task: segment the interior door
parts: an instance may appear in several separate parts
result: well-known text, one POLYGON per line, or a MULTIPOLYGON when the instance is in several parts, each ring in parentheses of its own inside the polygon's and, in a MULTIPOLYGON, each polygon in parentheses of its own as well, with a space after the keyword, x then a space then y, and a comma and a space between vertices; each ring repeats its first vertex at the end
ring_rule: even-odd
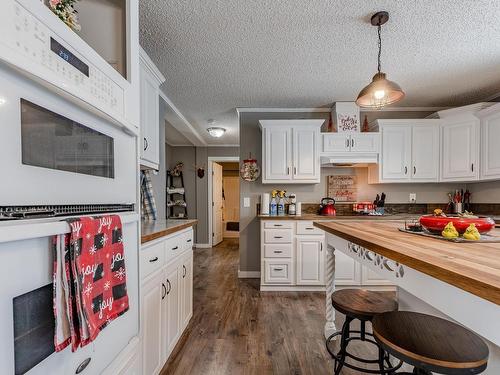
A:
MULTIPOLYGON (((224 223, 231 222, 239 222, 239 176, 227 176, 223 177, 224 197, 224 216, 223 214, 224 223)), ((224 230, 226 233, 226 228, 224 225, 224 230)))
POLYGON ((213 229, 212 242, 212 246, 215 246, 220 243, 223 239, 223 172, 223 168, 219 163, 213 162, 213 178, 212 187, 213 185, 212 194, 212 225, 213 229))
POLYGON ((432 124, 430 125, 414 125, 412 128, 412 168, 411 175, 412 180, 417 180, 423 182, 437 182, 439 177, 439 137, 440 129, 437 124, 432 124))
POLYGON ((320 163, 318 162, 319 154, 318 146, 320 133, 319 134, 319 129, 308 127, 293 127, 293 180, 312 180, 319 179, 319 169, 320 163))
POLYGON ((382 180, 391 181, 391 180, 398 181, 409 180, 410 176, 411 140, 411 126, 406 125, 390 125, 382 127, 382 180))

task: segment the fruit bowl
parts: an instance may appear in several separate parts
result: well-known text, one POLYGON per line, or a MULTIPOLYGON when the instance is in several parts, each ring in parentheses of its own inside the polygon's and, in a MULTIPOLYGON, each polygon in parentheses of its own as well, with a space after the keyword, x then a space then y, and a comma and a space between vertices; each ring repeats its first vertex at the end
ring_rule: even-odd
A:
POLYGON ((456 229, 460 234, 463 234, 469 226, 469 225, 473 223, 481 234, 484 234, 492 230, 495 226, 494 220, 489 217, 483 217, 471 218, 456 216, 443 216, 425 215, 420 218, 420 222, 423 227, 430 232, 435 233, 441 233, 446 225, 450 222, 452 222, 456 229))

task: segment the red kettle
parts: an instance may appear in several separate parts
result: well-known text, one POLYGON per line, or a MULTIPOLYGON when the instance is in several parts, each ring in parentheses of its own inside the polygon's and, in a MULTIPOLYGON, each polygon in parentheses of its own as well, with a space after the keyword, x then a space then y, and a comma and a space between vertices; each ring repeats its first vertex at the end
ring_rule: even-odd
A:
POLYGON ((332 198, 323 198, 321 201, 319 214, 325 216, 335 216, 336 214, 335 204, 335 200, 332 198))

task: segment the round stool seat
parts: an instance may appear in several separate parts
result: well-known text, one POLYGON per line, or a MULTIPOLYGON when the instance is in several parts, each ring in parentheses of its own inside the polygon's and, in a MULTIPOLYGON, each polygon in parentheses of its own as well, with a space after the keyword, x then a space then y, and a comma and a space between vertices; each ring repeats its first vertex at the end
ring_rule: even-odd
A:
POLYGON ((450 321, 424 314, 407 311, 386 312, 374 317, 372 322, 374 337, 385 350, 396 357, 403 360, 421 370, 447 374, 477 374, 482 372, 486 369, 489 352, 488 348, 484 342, 479 336, 465 328, 450 321))
POLYGON ((332 295, 332 306, 338 311, 346 315, 362 320, 370 320, 377 314, 394 311, 398 310, 398 303, 393 292, 372 291, 359 289, 341 289, 343 290, 335 291, 332 295))

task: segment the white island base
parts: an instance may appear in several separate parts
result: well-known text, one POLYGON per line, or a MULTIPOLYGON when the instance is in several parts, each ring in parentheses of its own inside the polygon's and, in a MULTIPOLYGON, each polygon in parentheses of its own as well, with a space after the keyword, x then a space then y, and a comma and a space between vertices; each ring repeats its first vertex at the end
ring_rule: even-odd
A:
POLYGON ((334 281, 335 263, 335 252, 341 251, 395 284, 398 289, 399 310, 403 310, 420 312, 444 318, 458 323, 479 334, 485 341, 489 347, 490 353, 487 370, 482 374, 491 375, 500 375, 500 306, 404 265, 393 261, 381 255, 332 234, 327 234, 328 257, 327 262, 327 283, 325 337, 329 337, 336 329, 334 322, 335 312, 331 304, 331 295, 335 289, 334 281))

